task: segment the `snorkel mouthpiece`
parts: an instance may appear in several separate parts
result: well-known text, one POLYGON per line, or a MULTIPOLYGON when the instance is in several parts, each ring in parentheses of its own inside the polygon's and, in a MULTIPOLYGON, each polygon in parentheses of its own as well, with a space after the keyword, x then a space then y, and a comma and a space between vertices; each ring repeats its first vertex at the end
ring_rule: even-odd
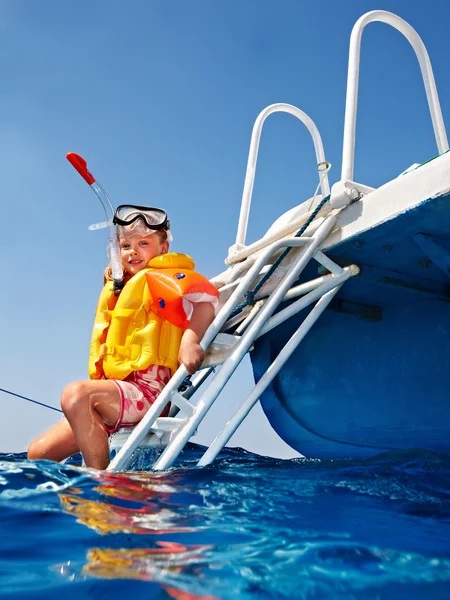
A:
POLYGON ((106 218, 104 222, 89 226, 89 229, 94 230, 109 227, 110 234, 108 247, 111 264, 112 275, 114 283, 114 292, 117 296, 124 286, 123 277, 123 273, 118 235, 113 221, 114 215, 114 210, 108 196, 102 187, 88 170, 86 161, 78 154, 71 152, 66 155, 67 159, 88 184, 99 199, 105 212, 106 218))

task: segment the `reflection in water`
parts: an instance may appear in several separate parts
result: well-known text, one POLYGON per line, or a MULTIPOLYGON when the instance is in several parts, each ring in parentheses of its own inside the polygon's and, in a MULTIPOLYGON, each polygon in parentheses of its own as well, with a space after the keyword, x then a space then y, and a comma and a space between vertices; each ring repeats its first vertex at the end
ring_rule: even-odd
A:
MULTIPOLYGON (((184 533, 193 529, 175 526, 176 513, 168 508, 160 508, 161 502, 170 507, 170 495, 176 491, 167 475, 162 482, 159 476, 153 477, 148 474, 135 474, 126 476, 105 473, 101 485, 91 489, 96 493, 96 499, 83 498, 83 490, 78 488, 69 488, 66 493, 59 493, 60 500, 65 512, 76 517, 77 521, 101 534, 127 533, 140 534, 184 533), (121 505, 106 501, 105 497, 121 503, 121 505)), ((187 590, 179 589, 179 574, 189 567, 189 575, 201 579, 201 563, 206 561, 202 554, 212 546, 206 545, 186 546, 175 542, 157 541, 156 548, 91 548, 87 553, 87 562, 82 568, 82 574, 104 579, 129 579, 159 582, 170 596, 178 600, 217 600, 214 596, 195 594, 187 590), (169 578, 171 585, 164 585, 169 578)))
POLYGON ((175 514, 170 509, 160 509, 156 510, 152 507, 144 505, 139 508, 127 508, 68 494, 59 494, 60 500, 66 512, 77 517, 77 521, 103 534, 111 533, 158 534, 176 532, 189 532, 190 528, 175 527, 174 522, 175 514))
MULTIPOLYGON (((96 577, 110 579, 131 579, 160 582, 171 579, 175 582, 181 578, 173 577, 182 573, 184 569, 190 567, 191 563, 195 563, 193 571, 198 579, 201 579, 201 568, 199 564, 202 560, 204 551, 210 546, 193 546, 189 549, 180 543, 161 541, 156 543, 159 548, 150 548, 107 550, 96 548, 90 550, 88 554, 88 563, 84 566, 83 571, 96 577)), ((217 600, 216 596, 206 595, 200 595, 180 589, 174 585, 162 585, 167 593, 178 600, 217 600)), ((192 576, 192 568, 189 572, 192 576)))
POLYGON ((176 491, 170 484, 172 479, 166 476, 164 482, 160 480, 160 476, 153 477, 148 474, 136 474, 126 476, 118 474, 112 474, 104 473, 102 479, 102 485, 94 487, 91 491, 98 492, 94 500, 82 496, 82 490, 70 488, 67 493, 60 493, 59 497, 65 512, 77 517, 78 521, 102 534, 122 532, 140 534, 158 534, 172 532, 188 532, 193 528, 175 526, 175 513, 168 508, 161 508, 162 505, 170 506, 170 495, 176 491), (118 500, 122 505, 104 501, 104 496, 118 500))
POLYGON ((172 494, 176 492, 176 486, 179 479, 171 474, 164 475, 151 473, 128 473, 126 474, 103 472, 101 485, 96 489, 99 493, 124 499, 128 499, 143 502, 147 502, 152 498, 158 498, 158 501, 165 501, 172 494))

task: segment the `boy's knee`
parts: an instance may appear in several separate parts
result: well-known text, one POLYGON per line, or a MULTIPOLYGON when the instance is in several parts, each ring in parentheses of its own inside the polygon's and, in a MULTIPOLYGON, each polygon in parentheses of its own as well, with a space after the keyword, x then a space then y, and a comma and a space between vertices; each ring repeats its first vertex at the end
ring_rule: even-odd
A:
POLYGON ((32 460, 40 458, 39 447, 38 443, 34 440, 29 446, 27 452, 27 459, 32 460))
POLYGON ((83 381, 76 381, 66 386, 61 395, 61 406, 65 414, 69 414, 77 411, 81 404, 84 404, 88 395, 87 383, 83 381))
POLYGON ((42 436, 32 441, 29 446, 27 452, 27 458, 30 460, 37 460, 46 458, 46 453, 47 447, 42 436))

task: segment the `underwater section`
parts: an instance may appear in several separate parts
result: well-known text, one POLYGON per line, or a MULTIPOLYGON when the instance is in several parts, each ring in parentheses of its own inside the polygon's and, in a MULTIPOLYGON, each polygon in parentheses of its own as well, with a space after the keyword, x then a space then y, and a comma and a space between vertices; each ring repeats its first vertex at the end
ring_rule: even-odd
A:
POLYGON ((124 597, 193 600, 274 598, 279 599, 343 598, 350 599, 446 598, 450 587, 450 454, 425 451, 386 452, 369 459, 328 461, 301 459, 281 460, 256 456, 242 450, 225 450, 211 467, 199 468, 193 466, 203 453, 200 447, 190 444, 182 455, 182 466, 165 473, 128 472, 122 473, 93 472, 73 464, 62 465, 48 461, 29 462, 21 455, 2 455, 0 462, 0 509, 2 513, 2 575, 1 598, 106 598, 114 600, 124 597))

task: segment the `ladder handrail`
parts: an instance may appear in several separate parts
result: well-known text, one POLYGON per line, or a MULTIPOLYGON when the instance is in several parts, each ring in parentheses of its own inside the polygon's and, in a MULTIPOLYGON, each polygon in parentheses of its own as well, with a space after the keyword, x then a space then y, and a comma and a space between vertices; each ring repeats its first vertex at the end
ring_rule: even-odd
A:
POLYGON ((359 77, 360 50, 362 33, 366 25, 371 22, 378 21, 392 26, 404 35, 413 48, 419 63, 423 79, 439 154, 449 150, 448 141, 435 81, 430 59, 424 43, 414 28, 400 17, 390 12, 382 10, 375 10, 367 13, 360 17, 353 27, 350 40, 347 86, 346 106, 345 110, 343 152, 341 180, 353 180, 357 102, 359 77))
MULTIPOLYGON (((238 249, 245 245, 250 206, 252 197, 261 134, 264 123, 269 115, 278 112, 285 112, 298 118, 308 129, 312 137, 318 166, 322 163, 326 163, 325 155, 322 140, 318 129, 314 122, 305 112, 298 108, 287 103, 275 103, 262 110, 256 119, 253 127, 248 159, 240 213, 236 241, 235 245, 238 249)), ((322 179, 319 171, 319 180, 322 192, 322 197, 329 196, 330 190, 327 173, 322 179)))

